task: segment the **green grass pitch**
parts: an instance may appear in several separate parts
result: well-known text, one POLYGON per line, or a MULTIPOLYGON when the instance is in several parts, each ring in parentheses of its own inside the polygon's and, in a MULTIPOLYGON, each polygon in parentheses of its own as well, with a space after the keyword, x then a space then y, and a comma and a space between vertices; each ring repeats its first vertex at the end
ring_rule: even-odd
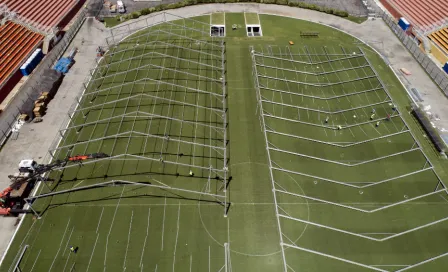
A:
MULTIPOLYGON (((28 246, 18 266, 24 271, 282 271, 332 271, 443 271, 448 263, 448 240, 447 235, 448 197, 438 179, 446 181, 445 162, 440 159, 421 129, 409 113, 410 102, 398 79, 373 50, 336 29, 304 21, 269 15, 259 15, 263 37, 246 37, 244 13, 221 14, 161 24, 134 34, 110 49, 96 69, 54 156, 60 159, 70 155, 103 152, 114 157, 92 163, 76 164, 50 174, 50 186, 54 192, 112 181, 132 181, 136 184, 98 187, 38 199, 33 206, 44 215, 39 220, 28 215, 21 226, 0 270, 8 271, 24 247, 28 246), (224 20, 227 30, 225 39, 208 37, 209 23, 224 20), (297 34, 304 30, 319 33, 319 37, 301 37, 297 34), (78 246, 78 253, 70 253, 69 246, 78 246), (228 178, 227 192, 223 187, 223 177, 228 178), (223 216, 229 201, 228 217, 223 216)), ((39 193, 47 193, 48 189, 42 186, 39 193)))

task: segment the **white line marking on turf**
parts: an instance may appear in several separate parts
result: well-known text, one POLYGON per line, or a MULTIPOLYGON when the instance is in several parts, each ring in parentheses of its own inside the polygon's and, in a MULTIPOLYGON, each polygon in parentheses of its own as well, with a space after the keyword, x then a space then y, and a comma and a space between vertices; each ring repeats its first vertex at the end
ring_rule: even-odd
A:
POLYGON ((97 234, 98 232, 101 221, 104 210, 104 206, 103 205, 102 211, 100 215, 100 217, 97 225, 96 232, 97 234))
POLYGON ((211 252, 211 248, 209 244, 208 257, 208 271, 210 272, 211 268, 211 262, 210 258, 211 252))
POLYGON ((63 235, 57 252, 50 267, 48 271, 50 272, 54 264, 59 253, 65 236, 70 222, 71 218, 69 218, 66 228, 63 235))
POLYGON ((62 258, 64 256, 66 251, 67 251, 68 245, 68 244, 70 241, 70 239, 74 230, 74 227, 73 227, 67 241, 65 248, 66 250, 63 251, 62 258))
POLYGON ((150 211, 151 211, 149 207, 148 209, 148 213, 147 224, 146 235, 143 246, 142 251, 140 262, 140 266, 143 270, 143 265, 142 263, 145 250, 148 236, 149 234, 150 218, 150 211))
POLYGON ((134 211, 132 211, 131 216, 129 227, 127 243, 126 248, 124 259, 123 266, 124 272, 126 269, 126 263, 128 250, 130 239, 132 227, 134 211))
POLYGON ((163 251, 164 243, 164 228, 165 222, 166 206, 166 197, 165 195, 164 206, 163 216, 162 229, 162 235, 161 240, 162 238, 161 247, 161 251, 163 251))
POLYGON ((155 268, 155 272, 157 272, 157 269, 158 265, 156 264, 155 268))
POLYGON ((385 267, 406 267, 411 265, 370 265, 370 266, 385 267))
POLYGON ((116 215, 119 205, 121 201, 122 196, 126 187, 124 185, 119 199, 116 205, 116 206, 113 218, 112 219, 112 223, 111 221, 109 232, 106 239, 106 243, 104 259, 104 264, 103 262, 104 267, 104 271, 106 271, 107 253, 108 247, 108 243, 110 235, 113 225, 116 215))
POLYGON ((190 267, 189 271, 192 272, 192 255, 190 255, 190 264, 189 269, 190 267))
POLYGON ((173 272, 175 271, 175 265, 176 257, 177 245, 179 232, 180 224, 179 220, 180 218, 180 210, 181 206, 179 201, 178 209, 177 226, 176 236, 175 243, 174 251, 173 256, 173 272))
POLYGON ((366 268, 369 268, 373 270, 384 272, 388 272, 389 271, 385 270, 367 265, 359 263, 345 259, 334 256, 320 252, 304 248, 288 244, 284 244, 283 242, 282 246, 293 248, 307 252, 319 255, 333 259, 348 263, 366 268))
POLYGON ((64 266, 63 270, 64 272, 66 268, 69 260, 71 256, 71 254, 69 254, 67 258, 66 262, 64 266))
POLYGON ((74 185, 73 188, 77 187, 79 185, 86 180, 81 180, 81 181, 74 185))
POLYGON ((89 261, 86 271, 87 272, 88 272, 90 266, 94 253, 97 243, 99 237, 99 233, 98 232, 97 237, 92 251, 89 261))
POLYGON ((38 254, 34 263, 33 264, 32 268, 31 268, 30 272, 32 272, 35 266, 35 264, 36 264, 41 252, 41 250, 39 250, 38 254))

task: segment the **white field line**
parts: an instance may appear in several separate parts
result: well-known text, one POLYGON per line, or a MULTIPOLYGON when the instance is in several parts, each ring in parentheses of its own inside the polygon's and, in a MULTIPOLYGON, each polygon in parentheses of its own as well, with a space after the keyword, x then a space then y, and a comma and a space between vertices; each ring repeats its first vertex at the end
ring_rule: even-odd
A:
POLYGON ((178 239, 180 224, 179 220, 180 218, 180 212, 181 206, 179 201, 178 209, 177 226, 176 237, 175 241, 175 245, 173 255, 173 262, 172 266, 173 270, 171 271, 175 272, 175 270, 176 255, 178 239))
POLYGON ((282 243, 282 246, 284 246, 300 250, 311 253, 326 257, 328 258, 337 260, 351 264, 381 272, 389 272, 389 271, 371 266, 363 264, 345 259, 331 255, 316 251, 305 248, 292 245, 288 244, 282 243))
POLYGON ((107 253, 108 247, 108 243, 110 235, 113 225, 116 215, 119 205, 121 201, 122 196, 126 187, 124 185, 119 199, 116 205, 116 206, 113 218, 112 217, 112 222, 111 222, 109 231, 106 239, 106 243, 104 259, 104 264, 103 262, 104 267, 104 271, 106 271, 107 253))
MULTIPOLYGON (((25 242, 32 231, 35 225, 35 223, 39 220, 34 220, 33 224, 31 226, 27 232, 26 236, 25 236, 20 245, 19 248, 23 248, 22 247, 24 243, 25 242)), ((23 266, 25 266, 29 255, 27 255, 27 257, 22 260, 23 266)), ((35 238, 32 243, 30 245, 30 249, 32 248, 35 240, 35 238)), ((3 258, 6 255, 7 251, 6 250, 3 254, 3 258)), ((38 230, 38 234, 40 231, 40 227, 41 227, 43 223, 43 221, 38 230)), ((11 238, 13 239, 15 235, 11 238)))
POLYGON ((63 270, 64 272, 67 266, 68 262, 69 261, 72 254, 69 254, 67 258, 66 262, 64 266, 63 270))
POLYGON ((399 152, 389 155, 383 156, 368 160, 363 161, 356 163, 351 164, 349 163, 344 163, 336 161, 321 158, 290 151, 285 150, 276 148, 273 148, 269 147, 269 149, 279 152, 286 153, 292 155, 298 156, 321 161, 340 165, 348 167, 353 167, 385 159, 401 155, 415 151, 419 150, 421 151, 420 147, 414 148, 404 151, 399 152))
MULTIPOLYGON (((255 55, 252 51, 252 61, 253 71, 255 78, 255 86, 258 94, 257 98, 260 108, 260 113, 262 124, 262 129, 264 134, 266 151, 267 151, 268 161, 272 190, 275 188, 273 170, 272 160, 270 155, 268 138, 266 130, 266 123, 263 112, 264 111, 262 102, 261 101, 261 94, 259 86, 260 86, 259 79, 259 75, 255 63, 256 63, 255 59, 255 55)), ((275 206, 275 212, 277 220, 277 226, 279 237, 280 245, 284 244, 283 243, 283 239, 281 226, 279 217, 278 206, 276 195, 277 194, 273 191, 273 198, 275 206)), ((286 272, 287 268, 286 258, 284 251, 283 246, 281 246, 281 251, 283 264, 283 268, 286 272)), ((253 52, 253 47, 251 47, 251 48, 253 52)))
POLYGON ((94 255, 95 250, 99 236, 99 233, 97 233, 97 235, 95 243, 93 248, 92 251, 89 261, 86 271, 87 272, 88 272, 92 259, 94 255))
POLYGON ((151 209, 149 207, 148 209, 148 214, 147 223, 146 234, 143 246, 142 251, 140 262, 140 266, 143 270, 143 265, 142 263, 145 250, 147 241, 149 234, 150 218, 150 213, 151 209))
POLYGON ((430 258, 421 262, 415 264, 399 270, 395 272, 400 272, 405 271, 410 269, 424 264, 427 263, 431 262, 443 257, 448 256, 448 252, 443 254, 442 254, 432 258, 430 258))
POLYGON ((74 230, 74 227, 73 227, 69 236, 67 242, 65 246, 65 250, 63 250, 62 258, 64 256, 66 251, 67 251, 69 242, 70 242, 70 240, 74 230))
POLYGON ((307 177, 309 177, 324 181, 333 183, 347 186, 362 189, 360 188, 365 188, 373 186, 401 178, 419 173, 433 168, 431 167, 427 168, 416 171, 398 176, 375 182, 364 182, 370 184, 360 186, 351 184, 356 182, 345 182, 334 180, 329 179, 316 176, 303 173, 285 169, 276 167, 272 167, 272 169, 279 171, 290 173, 307 177))
POLYGON ((373 213, 393 207, 399 205, 415 200, 419 199, 435 194, 445 191, 446 193, 446 189, 442 189, 425 194, 421 195, 401 201, 393 203, 374 209, 370 210, 362 209, 350 206, 345 205, 338 203, 325 200, 308 196, 289 192, 285 190, 281 190, 275 189, 277 192, 303 198, 321 202, 332 205, 350 209, 366 213, 373 213))
POLYGON ((373 232, 371 233, 361 233, 359 234, 368 235, 393 235, 398 233, 383 232, 373 232))
POLYGON ((41 252, 41 251, 40 249, 36 258, 30 271, 31 272, 32 272, 36 264, 41 252))
POLYGON ((61 240, 58 250, 48 271, 50 272, 56 260, 59 253, 65 236, 70 222, 71 218, 69 218, 66 228, 62 237, 61 240))
POLYGON ((406 267, 411 265, 396 265, 398 264, 392 265, 388 265, 384 264, 386 265, 371 265, 369 266, 382 267, 406 267))
POLYGON ((190 259, 189 272, 192 272, 192 256, 190 253, 190 259))
MULTIPOLYGON (((46 218, 45 216, 42 220, 40 225, 38 229, 36 235, 35 233, 33 241, 30 244, 30 251, 34 246, 34 244, 40 233, 40 231, 42 227, 44 224, 46 218)), ((28 260, 29 255, 27 255, 24 259, 23 263, 24 263, 25 266, 28 260)), ((4 252, 3 257, 6 255, 7 251, 4 252)), ((14 236, 11 238, 14 239, 14 236)), ((36 219, 35 223, 37 221, 36 219)), ((10 243, 12 241, 11 239, 10 243)), ((22 244, 21 245, 22 247, 22 244)))
POLYGON ((104 210, 104 206, 103 206, 100 216, 97 226, 96 231, 97 234, 99 229, 99 228, 102 218, 104 210))
POLYGON ((163 251, 164 245, 164 227, 165 223, 166 211, 166 197, 165 195, 164 204, 163 218, 162 225, 162 235, 161 240, 162 238, 161 245, 161 251, 163 251))
POLYGON ((279 217, 282 217, 291 220, 319 227, 346 234, 359 237, 378 242, 381 242, 392 239, 396 237, 404 235, 424 228, 443 222, 448 220, 448 217, 443 218, 423 225, 414 228, 389 236, 379 239, 356 233, 332 227, 325 225, 319 224, 308 220, 304 220, 297 218, 280 214, 279 213, 279 217))
MULTIPOLYGON (((360 202, 342 202, 338 204, 357 205, 370 205, 374 206, 388 204, 395 204, 392 202, 364 202, 366 203, 360 202)), ((239 202, 232 202, 232 205, 252 205, 250 206, 259 205, 271 205, 274 203, 264 202, 243 202, 245 203, 239 202)), ((447 203, 435 201, 431 201, 429 202, 422 202, 406 203, 409 205, 426 205, 430 204, 441 205, 448 205, 448 201, 447 203)), ((120 206, 127 206, 131 207, 134 206, 160 206, 163 204, 143 204, 137 203, 139 204, 123 204, 120 206)), ((301 205, 308 204, 305 202, 278 202, 278 204, 295 205, 301 205)), ((212 203, 204 203, 200 206, 216 206, 216 204, 212 203)), ((86 204, 88 205, 76 205, 83 207, 96 207, 96 205, 92 205, 86 204)), ((311 205, 326 205, 326 203, 308 203, 311 205)), ((181 206, 197 206, 197 204, 181 204, 181 206)), ((169 206, 173 206, 178 204, 166 204, 169 206)), ((111 206, 107 204, 103 206, 111 206)))
POLYGON ((128 250, 130 239, 132 228, 133 219, 134 211, 132 211, 131 216, 129 227, 127 243, 126 248, 124 259, 123 265, 123 269, 126 270, 126 263, 128 250))

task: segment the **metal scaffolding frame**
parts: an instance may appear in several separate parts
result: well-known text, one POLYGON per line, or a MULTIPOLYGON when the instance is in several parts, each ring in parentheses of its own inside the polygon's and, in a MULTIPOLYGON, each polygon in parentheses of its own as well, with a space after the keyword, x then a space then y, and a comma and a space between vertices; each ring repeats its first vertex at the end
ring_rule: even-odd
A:
MULTIPOLYGON (((251 46, 252 65, 258 105, 256 109, 259 113, 261 126, 265 137, 271 181, 283 260, 284 271, 293 270, 288 263, 284 252, 286 248, 294 248, 349 263, 380 271, 386 271, 373 266, 360 264, 352 261, 309 249, 300 247, 282 231, 281 219, 297 222, 377 242, 381 242, 435 225, 448 220, 448 217, 433 219, 418 226, 379 238, 338 228, 312 221, 308 219, 292 216, 276 201, 279 194, 311 200, 362 213, 370 214, 440 193, 448 194, 448 189, 434 170, 433 166, 423 151, 419 142, 411 132, 407 123, 401 116, 398 110, 391 117, 399 118, 402 122, 402 129, 393 123, 396 130, 381 136, 349 143, 336 143, 294 135, 271 128, 267 123, 268 117, 294 123, 303 123, 325 129, 338 130, 375 122, 377 118, 366 122, 340 126, 319 124, 301 121, 299 112, 299 120, 283 117, 283 109, 281 115, 270 113, 265 109, 266 106, 292 108, 296 110, 306 110, 309 118, 308 111, 327 114, 343 113, 355 109, 363 109, 376 105, 384 108, 384 104, 392 105, 392 100, 386 86, 382 81, 360 47, 355 57, 349 54, 342 48, 343 54, 329 54, 324 46, 323 54, 311 53, 308 48, 304 47, 305 54, 292 54, 288 46, 285 54, 272 54, 272 49, 268 46, 269 53, 256 52, 251 46), (434 175, 434 184, 438 183, 434 190, 427 192, 372 209, 364 209, 308 195, 304 192, 300 193, 292 192, 285 189, 274 176, 274 172, 283 172, 354 188, 363 189, 427 171, 431 171, 434 175), (284 168, 271 158, 271 152, 280 152, 295 156, 351 167, 376 161, 390 157, 402 155, 411 152, 420 152, 424 157, 424 164, 422 169, 377 181, 357 182, 353 183, 316 176, 284 168), (413 143, 409 149, 389 155, 377 157, 367 160, 354 163, 346 163, 298 153, 276 147, 269 139, 268 134, 274 134, 289 138, 294 138, 338 147, 344 149, 353 146, 401 134, 407 133, 411 136, 413 143), (321 88, 328 87, 345 82, 353 82, 368 78, 372 78, 378 81, 378 86, 373 86, 370 80, 370 89, 363 85, 365 89, 358 92, 364 93, 382 90, 386 93, 386 100, 374 104, 367 99, 370 104, 354 108, 331 110, 327 100, 357 95, 358 91, 347 94, 338 95, 333 91, 334 95, 329 97, 322 90, 323 96, 294 92, 290 90, 289 84, 296 84, 305 89, 309 86, 321 88), (320 107, 316 109, 294 105, 283 101, 282 93, 287 96, 304 97, 325 101, 328 105, 328 111, 320 107), (348 69, 335 69, 331 63, 344 59, 365 58, 365 63, 348 69), (266 65, 256 59, 264 57, 275 61, 285 61, 290 63, 294 68, 275 67, 271 65, 266 65), (311 83, 288 79, 284 73, 294 73, 304 76, 315 76, 316 82, 311 83), (343 81, 337 73, 354 69, 358 78, 343 81), (336 83, 321 83, 318 76, 329 74, 336 75, 336 83), (331 67, 330 71, 316 72, 313 67, 316 63, 321 64, 326 63, 331 67), (294 63, 311 67, 312 71, 296 69, 294 63), (260 72, 257 68, 269 69, 277 76, 272 76, 260 72), (262 95, 262 89, 272 91, 272 100, 262 95), (310 56, 325 57, 326 61, 314 61, 310 56), (310 61, 297 61, 294 57, 307 57, 310 61), (274 101, 274 96, 279 93, 281 101, 274 101), (371 69, 368 75, 364 68, 371 69), (276 82, 282 82, 278 88, 276 82), (358 75, 357 69, 363 71, 358 75), (282 78, 278 73, 284 74, 282 78)), ((409 268, 437 259, 448 254, 446 253, 409 266, 409 268)))
MULTIPOLYGON (((227 216, 229 205, 227 191, 228 179, 227 120, 225 58, 225 44, 223 38, 209 37, 208 33, 191 26, 204 23, 175 16, 180 22, 170 22, 174 17, 163 14, 164 21, 148 25, 144 27, 119 33, 121 45, 114 37, 108 39, 109 50, 98 64, 84 83, 84 90, 81 96, 76 98, 75 105, 68 113, 67 126, 59 130, 60 139, 58 146, 49 150, 49 155, 55 160, 81 153, 105 152, 109 157, 82 162, 82 165, 120 161, 136 160, 149 162, 165 169, 169 165, 179 166, 183 169, 197 170, 203 173, 201 177, 207 180, 205 189, 192 190, 181 185, 173 186, 161 182, 157 185, 146 183, 149 187, 210 196, 224 206, 224 216, 227 216), (130 36, 134 31, 149 27, 145 33, 130 36), (216 182, 216 190, 210 191, 211 182, 216 182), (134 152, 139 142, 139 153, 134 152)), ((135 182, 123 180, 115 180, 97 184, 85 189, 117 184, 136 184, 135 182)), ((28 200, 69 192, 67 191, 55 191, 48 194, 39 195, 28 200)), ((68 164, 53 170, 58 171, 80 166, 79 164, 68 164)), ((113 37, 116 30, 110 30, 113 37)), ((169 174, 179 176, 179 172, 169 174)), ((188 176, 188 172, 180 175, 188 176)))

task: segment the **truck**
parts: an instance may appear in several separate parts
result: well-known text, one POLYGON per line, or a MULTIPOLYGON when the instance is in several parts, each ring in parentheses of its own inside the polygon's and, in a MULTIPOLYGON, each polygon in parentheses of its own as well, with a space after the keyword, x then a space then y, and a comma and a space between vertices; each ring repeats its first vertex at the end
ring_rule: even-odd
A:
POLYGON ((119 13, 125 13, 126 11, 125 7, 122 1, 118 0, 117 3, 117 9, 119 13))
POLYGON ((25 198, 29 195, 37 181, 42 180, 44 174, 54 169, 65 166, 69 163, 78 163, 81 167, 83 161, 93 159, 100 159, 109 157, 109 155, 102 153, 92 153, 83 155, 69 156, 62 160, 57 160, 49 164, 39 164, 35 161, 31 159, 27 159, 23 160, 19 163, 18 172, 7 177, 12 181, 10 185, 2 191, 0 191, 0 215, 8 216, 11 215, 15 216, 21 213, 25 213, 30 212, 23 207, 26 203, 25 198))

